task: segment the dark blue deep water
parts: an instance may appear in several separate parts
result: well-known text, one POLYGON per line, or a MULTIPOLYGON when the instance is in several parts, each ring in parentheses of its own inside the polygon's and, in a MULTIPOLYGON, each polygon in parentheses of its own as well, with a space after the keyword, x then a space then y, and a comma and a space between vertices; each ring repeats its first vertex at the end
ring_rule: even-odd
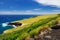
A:
POLYGON ((2 23, 10 22, 18 20, 21 20, 27 18, 34 17, 38 15, 0 15, 0 34, 4 32, 3 31, 14 27, 9 26, 3 27, 2 28, 2 23))

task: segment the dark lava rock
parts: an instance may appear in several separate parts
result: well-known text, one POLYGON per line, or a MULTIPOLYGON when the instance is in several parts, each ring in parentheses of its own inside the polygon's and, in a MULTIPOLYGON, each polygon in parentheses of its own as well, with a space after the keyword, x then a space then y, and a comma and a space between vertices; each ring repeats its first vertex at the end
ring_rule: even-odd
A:
POLYGON ((60 24, 58 24, 52 27, 50 28, 52 29, 56 29, 54 30, 59 29, 60 29, 60 24))
POLYGON ((22 24, 23 23, 15 22, 13 23, 8 23, 8 25, 10 25, 21 26, 22 24))

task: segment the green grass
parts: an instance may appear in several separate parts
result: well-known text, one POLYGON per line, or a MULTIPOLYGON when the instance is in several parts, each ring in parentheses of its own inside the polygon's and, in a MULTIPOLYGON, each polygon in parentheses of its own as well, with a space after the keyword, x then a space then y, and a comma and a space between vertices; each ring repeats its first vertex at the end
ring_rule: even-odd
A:
POLYGON ((39 20, 33 23, 22 29, 16 31, 10 32, 12 33, 1 34, 0 37, 1 40, 24 40, 26 37, 31 36, 38 34, 41 30, 43 30, 45 26, 48 28, 49 28, 53 26, 57 23, 57 20, 56 19, 60 16, 54 16, 56 17, 51 17, 44 19, 39 20))

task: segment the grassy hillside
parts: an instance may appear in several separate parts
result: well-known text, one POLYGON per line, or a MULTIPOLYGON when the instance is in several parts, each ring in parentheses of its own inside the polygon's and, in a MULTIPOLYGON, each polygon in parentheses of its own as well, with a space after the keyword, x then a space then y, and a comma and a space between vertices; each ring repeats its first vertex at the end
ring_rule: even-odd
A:
POLYGON ((16 28, 11 29, 4 31, 4 33, 0 35, 0 40, 28 40, 29 38, 34 36, 40 33, 42 30, 51 28, 52 27, 56 24, 58 23, 56 22, 60 20, 60 18, 59 20, 60 15, 56 14, 51 14, 53 15, 45 15, 39 16, 32 18, 22 20, 16 21, 13 22, 21 22, 22 24, 26 24, 21 26, 20 26, 16 28))
POLYGON ((12 23, 17 22, 23 23, 22 24, 22 26, 20 26, 17 28, 15 28, 4 31, 4 33, 9 33, 15 31, 16 31, 28 26, 28 25, 33 24, 33 23, 38 21, 44 19, 51 17, 54 17, 58 15, 56 14, 52 14, 48 15, 45 15, 39 16, 32 18, 25 19, 21 20, 15 21, 12 23), (12 30, 13 30, 14 31, 12 31, 12 30))

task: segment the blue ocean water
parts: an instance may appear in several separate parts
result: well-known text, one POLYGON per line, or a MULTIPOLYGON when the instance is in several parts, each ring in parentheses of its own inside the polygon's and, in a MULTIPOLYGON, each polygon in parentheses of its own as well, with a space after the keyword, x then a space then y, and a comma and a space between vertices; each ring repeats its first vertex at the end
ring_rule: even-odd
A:
POLYGON ((2 27, 2 23, 10 22, 18 20, 21 20, 27 18, 34 17, 38 15, 0 15, 0 34, 4 32, 3 31, 14 27, 10 26, 2 27))

